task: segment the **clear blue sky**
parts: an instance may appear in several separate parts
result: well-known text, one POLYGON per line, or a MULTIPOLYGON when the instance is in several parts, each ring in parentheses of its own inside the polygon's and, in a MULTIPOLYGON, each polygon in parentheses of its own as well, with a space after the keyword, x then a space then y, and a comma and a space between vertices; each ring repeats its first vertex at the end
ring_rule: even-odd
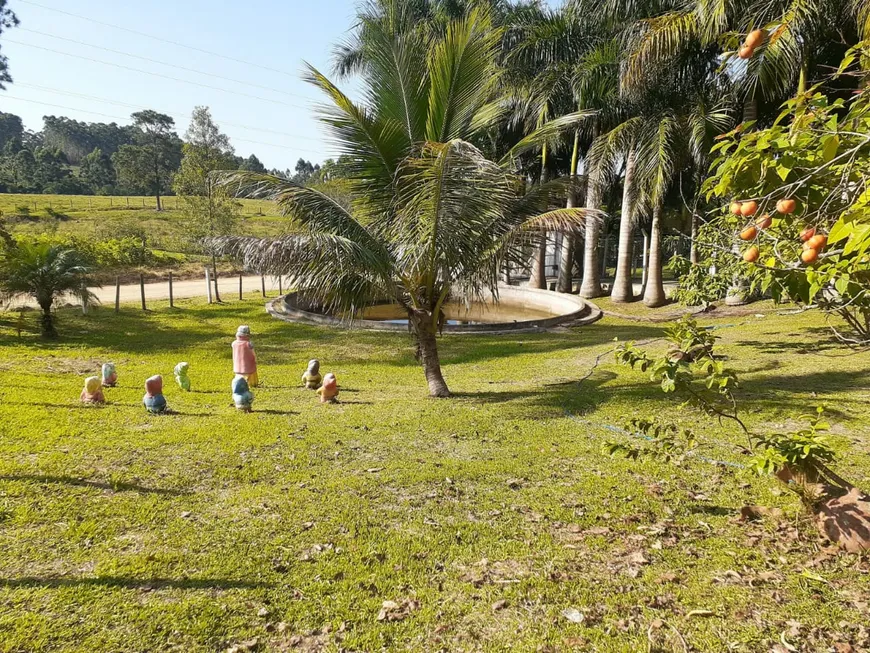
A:
POLYGON ((2 50, 9 59, 14 83, 0 93, 0 110, 21 115, 27 129, 40 130, 43 115, 62 115, 84 121, 129 123, 129 113, 148 107, 172 115, 182 136, 194 105, 208 105, 223 130, 230 135, 238 155, 256 154, 269 167, 292 168, 299 157, 318 162, 334 154, 319 124, 313 119, 311 107, 318 101, 317 91, 300 79, 303 59, 328 73, 332 46, 345 36, 353 21, 355 0, 171 0, 124 1, 120 0, 9 0, 9 6, 20 18, 21 26, 3 33, 2 50), (160 41, 109 26, 119 26, 166 40, 160 41), (199 50, 166 43, 170 40, 199 50))

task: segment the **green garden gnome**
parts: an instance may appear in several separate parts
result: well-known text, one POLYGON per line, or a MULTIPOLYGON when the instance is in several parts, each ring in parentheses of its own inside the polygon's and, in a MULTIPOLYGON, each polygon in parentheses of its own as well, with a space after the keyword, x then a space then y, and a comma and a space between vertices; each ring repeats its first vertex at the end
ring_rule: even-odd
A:
POLYGON ((189 372, 189 363, 185 362, 180 362, 175 366, 174 371, 176 381, 182 390, 189 392, 191 391, 191 382, 188 374, 189 372))

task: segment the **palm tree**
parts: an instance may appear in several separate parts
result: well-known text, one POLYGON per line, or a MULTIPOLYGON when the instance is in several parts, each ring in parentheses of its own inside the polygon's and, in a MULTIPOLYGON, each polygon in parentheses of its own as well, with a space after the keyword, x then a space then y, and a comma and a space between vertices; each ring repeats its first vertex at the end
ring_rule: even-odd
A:
POLYGON ((296 290, 333 312, 352 313, 371 303, 393 301, 405 310, 432 397, 451 395, 442 374, 436 336, 444 320, 443 304, 454 295, 480 299, 498 292, 498 278, 504 262, 546 231, 571 233, 582 229, 586 212, 581 209, 550 209, 555 195, 564 192, 565 183, 543 184, 521 193, 522 181, 508 170, 514 156, 538 145, 575 117, 553 122, 522 141, 501 165, 490 161, 470 141, 501 117, 501 105, 496 99, 499 71, 496 60, 501 36, 484 10, 474 10, 448 25, 442 37, 410 32, 397 34, 381 29, 377 20, 367 24, 366 63, 360 73, 365 104, 354 103, 314 67, 308 66, 307 79, 327 95, 332 104, 321 109, 320 119, 330 130, 343 155, 343 172, 353 192, 349 209, 323 193, 274 176, 242 172, 230 173, 226 183, 239 186, 241 194, 274 199, 296 229, 293 234, 274 240, 228 237, 212 242, 222 253, 242 258, 249 267, 287 276, 296 290))
POLYGON ((53 338, 57 335, 51 310, 56 299, 66 294, 73 294, 79 297, 85 305, 97 298, 88 290, 89 276, 93 270, 76 250, 61 246, 23 241, 17 242, 6 240, 0 263, 0 301, 6 303, 18 297, 32 297, 42 310, 40 325, 42 337, 53 338))
MULTIPOLYGON (((600 175, 585 162, 583 176, 579 176, 579 166, 589 145, 600 132, 612 124, 618 111, 618 49, 611 37, 612 31, 600 20, 600 12, 591 11, 580 2, 569 2, 559 11, 540 10, 537 14, 524 13, 514 30, 517 37, 506 62, 514 87, 511 94, 517 95, 517 86, 526 99, 519 114, 538 122, 571 112, 587 112, 590 116, 583 125, 574 131, 568 143, 571 150, 569 174, 577 188, 582 180, 586 193, 568 193, 566 207, 571 208, 577 203, 578 195, 585 195, 586 208, 597 210, 601 203, 600 175)), ((585 297, 595 297, 601 294, 598 250, 600 225, 589 222, 585 235, 584 278, 580 293, 585 297)), ((557 288, 560 292, 571 292, 575 236, 563 237, 557 288)), ((547 144, 552 151, 565 144, 561 138, 547 144)), ((536 252, 535 262, 542 267, 543 247, 536 252)), ((542 169, 548 153, 546 146, 542 151, 542 169)))

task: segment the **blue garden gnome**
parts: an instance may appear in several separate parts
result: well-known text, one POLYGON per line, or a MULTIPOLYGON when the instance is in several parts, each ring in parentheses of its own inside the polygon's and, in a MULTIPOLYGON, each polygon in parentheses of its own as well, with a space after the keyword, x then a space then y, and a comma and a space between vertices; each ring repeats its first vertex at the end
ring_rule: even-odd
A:
POLYGON ((155 375, 147 379, 145 384, 146 388, 146 393, 143 398, 143 403, 149 413, 156 414, 166 413, 168 409, 166 400, 162 393, 163 389, 163 380, 161 375, 155 375))
POLYGON ((254 396, 250 389, 247 379, 243 375, 239 374, 234 377, 232 384, 232 395, 234 403, 237 409, 244 412, 251 412, 254 396))

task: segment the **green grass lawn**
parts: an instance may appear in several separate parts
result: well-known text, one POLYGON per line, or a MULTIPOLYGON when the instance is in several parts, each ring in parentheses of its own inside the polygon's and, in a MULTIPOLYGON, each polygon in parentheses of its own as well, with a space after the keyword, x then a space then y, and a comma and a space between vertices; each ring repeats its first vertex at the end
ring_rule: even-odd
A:
MULTIPOLYGON (((163 198, 163 211, 157 213, 155 197, 132 197, 0 194, 0 214, 6 221, 6 227, 14 233, 44 233, 48 231, 85 237, 108 238, 123 236, 133 229, 143 230, 153 241, 171 246, 179 243, 184 234, 180 199, 173 196, 163 198)), ((240 231, 250 235, 271 236, 279 234, 286 226, 286 220, 278 215, 272 201, 239 199, 242 222, 240 231)))
MULTIPOLYGON (((0 324, 0 366, 4 370, 0 422, 0 651, 190 651, 257 650, 356 651, 827 651, 868 650, 870 564, 866 558, 827 554, 794 496, 773 481, 696 460, 684 467, 607 458, 601 447, 632 416, 661 415, 675 420, 722 444, 713 455, 741 463, 725 444, 744 437, 666 398, 641 374, 616 366, 610 353, 580 386, 598 355, 613 348, 613 338, 641 340, 660 338, 665 325, 605 319, 589 327, 535 335, 443 337, 440 343, 445 372, 456 399, 430 401, 407 336, 330 330, 273 321, 254 298, 215 307, 192 301, 155 305, 155 311, 60 311, 61 342, 46 345, 33 335, 15 336, 13 315, 0 324), (252 325, 262 380, 251 415, 231 407, 231 339, 240 323, 252 325), (322 406, 298 380, 312 356, 339 377, 342 404, 322 406), (103 408, 77 403, 83 380, 105 361, 116 362, 121 379, 103 408), (164 374, 167 400, 177 414, 150 417, 140 404, 147 375, 164 374), (736 521, 740 507, 748 503, 780 508, 785 516, 748 524, 736 521), (173 382, 172 367, 189 360, 194 391, 184 395, 173 382)), ((870 486, 870 353, 853 353, 832 343, 819 314, 769 315, 718 319, 722 350, 741 374, 745 421, 757 431, 787 427, 820 402, 828 405, 838 450, 849 453, 839 470, 858 485, 870 486)))

